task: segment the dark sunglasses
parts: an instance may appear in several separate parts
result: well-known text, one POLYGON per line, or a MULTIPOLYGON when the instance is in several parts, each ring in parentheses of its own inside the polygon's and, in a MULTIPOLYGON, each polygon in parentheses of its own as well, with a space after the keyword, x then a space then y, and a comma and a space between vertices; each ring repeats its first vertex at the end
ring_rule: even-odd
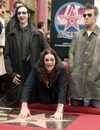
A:
POLYGON ((20 14, 25 15, 28 13, 24 11, 20 12, 17 12, 17 15, 22 15, 20 14))
POLYGON ((83 17, 86 18, 86 16, 91 17, 92 17, 92 14, 90 13, 86 13, 88 14, 83 14, 83 17))

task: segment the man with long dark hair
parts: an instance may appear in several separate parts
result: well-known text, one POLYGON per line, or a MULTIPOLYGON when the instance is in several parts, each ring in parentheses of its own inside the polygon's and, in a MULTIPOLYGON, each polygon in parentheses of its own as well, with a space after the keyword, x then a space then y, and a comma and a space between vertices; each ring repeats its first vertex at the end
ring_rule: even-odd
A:
POLYGON ((24 83, 27 78, 28 75, 35 63, 39 58, 40 54, 43 50, 44 48, 48 47, 48 45, 46 41, 38 34, 38 32, 33 26, 30 19, 30 14, 28 9, 25 5, 21 5, 16 9, 15 16, 15 25, 14 29, 7 34, 6 38, 5 55, 5 60, 6 70, 10 77, 11 77, 12 81, 14 87, 10 87, 13 89, 11 93, 11 89, 10 92, 8 95, 12 94, 12 96, 7 97, 10 98, 15 101, 16 98, 16 101, 18 97, 18 101, 19 100, 22 87, 24 83))

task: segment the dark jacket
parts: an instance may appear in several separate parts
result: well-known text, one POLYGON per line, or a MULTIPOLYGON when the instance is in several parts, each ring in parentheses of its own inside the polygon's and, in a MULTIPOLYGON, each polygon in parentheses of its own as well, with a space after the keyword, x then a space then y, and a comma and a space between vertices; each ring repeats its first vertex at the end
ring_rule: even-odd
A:
POLYGON ((31 63, 33 67, 34 65, 39 58, 40 56, 40 54, 43 50, 44 49, 48 47, 48 46, 47 42, 43 39, 36 30, 36 29, 32 28, 34 27, 32 26, 29 27, 29 26, 22 30, 16 25, 15 29, 14 29, 10 32, 7 34, 6 38, 5 55, 4 53, 5 59, 5 64, 7 72, 7 73, 13 76, 13 75, 17 74, 15 73, 23 74, 25 78, 25 74, 26 75, 30 72, 31 68, 31 63))
POLYGON ((48 88, 45 83, 43 83, 41 79, 42 79, 44 78, 40 76, 42 75, 39 69, 39 66, 35 67, 34 72, 31 72, 31 73, 26 82, 23 88, 22 100, 21 100, 22 102, 27 101, 29 101, 29 97, 32 96, 33 96, 33 99, 37 99, 40 103, 63 103, 63 105, 66 101, 66 95, 68 80, 68 74, 62 63, 59 63, 58 67, 57 65, 57 72, 54 78, 52 79, 54 80, 49 80, 49 83, 48 88))
POLYGON ((12 16, 10 20, 8 22, 6 26, 6 35, 10 32, 15 28, 16 19, 15 16, 12 16))

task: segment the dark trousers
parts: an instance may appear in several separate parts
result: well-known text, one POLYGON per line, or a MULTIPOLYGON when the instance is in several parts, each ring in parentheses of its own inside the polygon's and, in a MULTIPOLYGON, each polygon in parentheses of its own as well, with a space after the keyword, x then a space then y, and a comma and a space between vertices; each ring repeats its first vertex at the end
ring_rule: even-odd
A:
POLYGON ((92 99, 88 100, 90 99, 81 99, 83 100, 75 99, 71 99, 70 102, 71 100, 71 105, 74 106, 87 106, 91 107, 100 108, 100 100, 92 99))
POLYGON ((5 107, 10 107, 18 103, 19 101, 20 103, 20 99, 22 90, 22 86, 17 86, 13 83, 12 82, 12 81, 11 77, 7 74, 0 76, 0 106, 5 107))
POLYGON ((72 99, 70 100, 71 106, 84 106, 84 102, 85 101, 76 99, 72 99))
POLYGON ((9 82, 9 78, 8 74, 3 74, 5 75, 1 75, 0 78, 0 95, 6 94, 5 93, 7 90, 7 85, 9 82))

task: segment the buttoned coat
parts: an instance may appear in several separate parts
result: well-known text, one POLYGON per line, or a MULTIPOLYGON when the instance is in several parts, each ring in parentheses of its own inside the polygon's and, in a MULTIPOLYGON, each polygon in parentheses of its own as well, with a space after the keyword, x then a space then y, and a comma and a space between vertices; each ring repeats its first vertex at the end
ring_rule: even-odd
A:
POLYGON ((74 37, 73 40, 69 55, 70 57, 70 62, 71 70, 72 80, 70 88, 71 93, 71 97, 74 98, 80 98, 95 99, 99 99, 100 101, 100 30, 98 26, 96 26, 94 30, 90 35, 89 38, 87 32, 84 30, 80 32, 77 32, 74 37))

